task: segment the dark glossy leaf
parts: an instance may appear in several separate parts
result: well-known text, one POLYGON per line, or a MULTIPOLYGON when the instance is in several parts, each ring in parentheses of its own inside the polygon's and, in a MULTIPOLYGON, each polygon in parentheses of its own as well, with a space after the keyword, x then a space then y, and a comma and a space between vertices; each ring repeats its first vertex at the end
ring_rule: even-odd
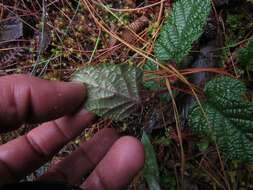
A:
POLYGON ((148 135, 144 132, 143 133, 142 140, 141 140, 144 146, 145 154, 145 163, 143 171, 143 175, 148 185, 150 190, 160 190, 159 179, 159 170, 154 149, 149 139, 148 135))

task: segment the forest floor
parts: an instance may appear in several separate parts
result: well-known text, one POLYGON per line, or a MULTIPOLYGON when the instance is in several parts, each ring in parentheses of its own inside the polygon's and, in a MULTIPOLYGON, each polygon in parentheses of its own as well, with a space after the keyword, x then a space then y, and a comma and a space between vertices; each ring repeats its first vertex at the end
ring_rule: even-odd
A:
MULTIPOLYGON (((87 0, 49 0, 45 3, 41 0, 2 0, 0 4, 0 76, 8 75, 16 73, 23 74, 30 74, 48 80, 54 80, 69 81, 72 75, 77 69, 90 64, 95 65, 105 63, 137 65, 141 67, 146 64, 147 58, 140 55, 136 48, 140 49, 152 56, 155 41, 157 37, 162 23, 171 10, 173 2, 172 0, 121 0, 117 1, 109 0, 99 0, 95 1, 87 0)), ((176 86, 176 77, 169 77, 170 81, 174 90, 178 92, 174 99, 168 98, 169 90, 142 90, 143 103, 138 114, 134 114, 122 122, 114 122, 108 119, 100 119, 81 134, 79 138, 65 147, 55 158, 57 160, 74 150, 82 139, 89 139, 99 130, 106 127, 114 127, 122 134, 128 134, 140 138, 144 130, 149 136, 157 158, 159 173, 159 183, 162 189, 185 189, 189 190, 228 189, 253 189, 253 166, 246 164, 241 164, 233 160, 225 160, 213 144, 206 139, 195 135, 188 129, 184 111, 188 105, 186 99, 188 90, 182 86, 176 86), (180 117, 175 117, 175 105, 178 109, 180 117)), ((179 71, 185 76, 202 72, 201 67, 213 68, 215 74, 202 75, 204 83, 215 75, 225 73, 243 78, 252 89, 252 73, 244 73, 237 65, 235 52, 240 48, 245 46, 246 41, 253 33, 253 3, 245 0, 215 0, 213 4, 213 8, 204 32, 200 40, 194 44, 191 54, 184 61, 186 65, 193 62, 199 62, 199 69, 191 69, 179 71)), ((10 140, 25 133, 36 126, 26 125, 16 131, 0 136, 0 145, 10 140)), ((149 189, 141 172, 133 182, 129 189, 149 189)), ((160 73, 165 75, 166 71, 161 68, 160 73)), ((35 172, 30 178, 37 177, 35 172)))

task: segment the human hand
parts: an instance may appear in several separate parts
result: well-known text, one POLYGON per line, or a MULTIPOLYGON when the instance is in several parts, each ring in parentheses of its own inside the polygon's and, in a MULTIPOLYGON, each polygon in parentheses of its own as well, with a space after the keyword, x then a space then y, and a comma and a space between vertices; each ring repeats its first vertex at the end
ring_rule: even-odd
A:
MULTIPOLYGON (((40 123, 47 122, 32 130, 27 134, 5 144, 0 146, 0 184, 11 183, 23 178, 47 162, 66 144, 80 134, 80 132, 92 122, 93 114, 83 111, 75 113, 82 104, 85 97, 85 86, 75 83, 53 82, 22 75, 0 77, 0 133, 10 131, 17 128, 25 123, 40 123)), ((58 180, 66 182, 70 184, 81 184, 80 187, 89 190, 100 190, 105 189, 112 190, 125 189, 127 186, 142 167, 144 163, 144 154, 142 145, 138 140, 132 137, 119 137, 117 133, 112 129, 103 129, 90 140, 81 144, 79 148, 63 160, 51 167, 48 172, 41 176, 38 180, 54 181, 58 180), (83 176, 85 176, 92 171, 86 180, 82 181, 83 176)))

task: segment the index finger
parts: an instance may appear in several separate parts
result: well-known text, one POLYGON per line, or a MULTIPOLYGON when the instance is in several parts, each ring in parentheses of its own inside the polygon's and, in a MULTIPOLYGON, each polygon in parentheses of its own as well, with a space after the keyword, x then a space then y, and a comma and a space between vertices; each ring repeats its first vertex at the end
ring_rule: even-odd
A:
POLYGON ((48 81, 25 75, 11 75, 9 76, 1 77, 0 80, 0 124, 0 132, 5 132, 15 128, 25 123, 31 123, 48 121, 54 119, 58 118, 64 115, 71 114, 76 111, 80 107, 84 100, 85 96, 85 89, 84 85, 75 83, 70 83, 54 81, 48 81))

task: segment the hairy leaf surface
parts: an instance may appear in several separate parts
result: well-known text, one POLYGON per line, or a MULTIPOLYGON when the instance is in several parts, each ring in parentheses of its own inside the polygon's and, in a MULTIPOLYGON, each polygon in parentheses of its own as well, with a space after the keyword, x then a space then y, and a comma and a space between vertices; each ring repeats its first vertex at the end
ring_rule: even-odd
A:
POLYGON ((161 61, 174 60, 178 63, 184 58, 190 50, 192 46, 193 42, 195 42, 200 36, 202 34, 204 25, 210 12, 211 6, 210 0, 178 0, 174 5, 171 16, 166 20, 161 30, 160 35, 156 41, 154 50, 156 58, 161 61))
POLYGON ((140 104, 140 98, 139 94, 140 86, 142 82, 142 72, 140 69, 126 65, 115 65, 103 64, 98 66, 89 66, 77 71, 73 78, 73 81, 78 81, 86 84, 88 91, 88 98, 85 104, 85 108, 89 111, 95 113, 100 116, 106 118, 110 118, 116 120, 122 120, 129 116, 132 112, 136 110, 137 105, 140 104))
POLYGON ((251 37, 248 42, 246 47, 241 49, 240 48, 239 54, 238 56, 240 65, 251 71, 253 71, 253 37, 251 37))
POLYGON ((205 92, 207 99, 206 101, 202 102, 202 108, 198 105, 193 106, 188 118, 189 124, 193 131, 201 135, 206 135, 211 136, 213 140, 215 140, 219 147, 225 154, 229 158, 249 162, 253 162, 253 104, 243 98, 243 94, 247 91, 245 85, 241 82, 235 79, 228 77, 220 77, 208 82, 205 88, 205 92))

